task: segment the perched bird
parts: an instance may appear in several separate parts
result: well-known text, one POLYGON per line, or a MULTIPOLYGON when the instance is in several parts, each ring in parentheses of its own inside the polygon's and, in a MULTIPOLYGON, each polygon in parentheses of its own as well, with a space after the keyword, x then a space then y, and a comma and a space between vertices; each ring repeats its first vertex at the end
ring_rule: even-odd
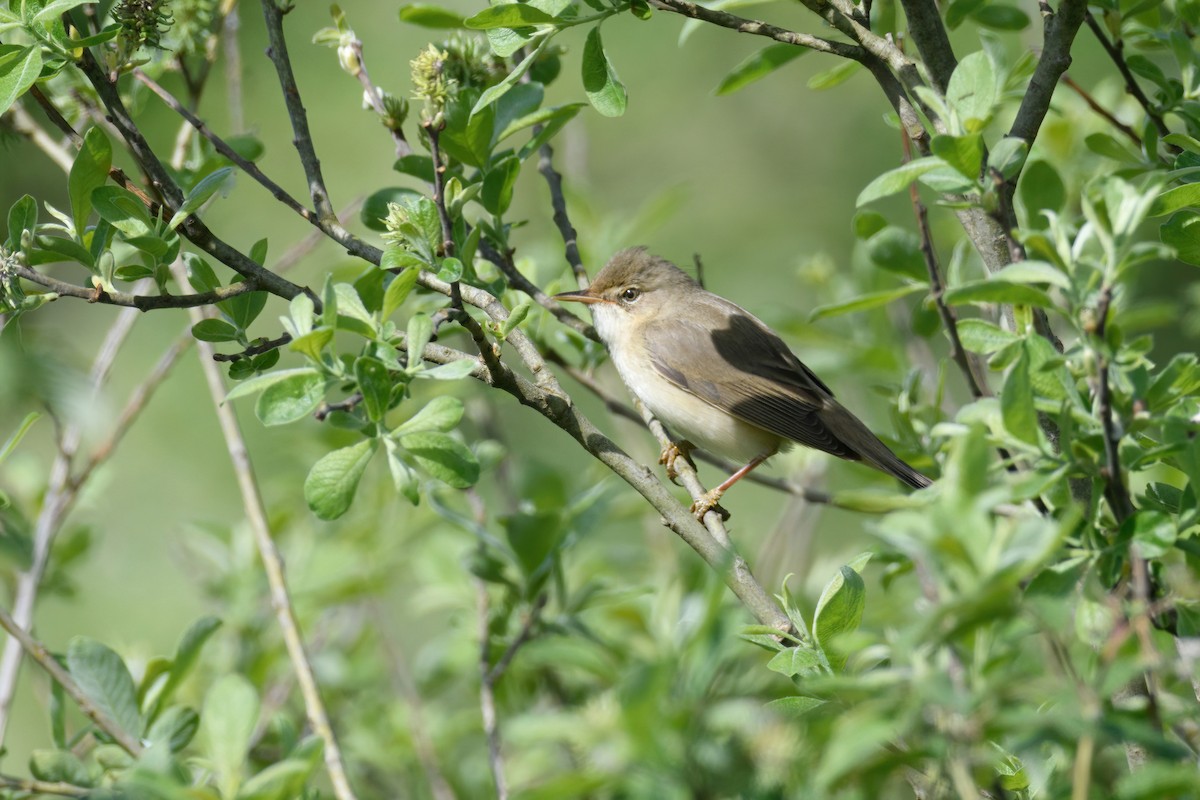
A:
POLYGON ((768 458, 795 442, 850 460, 861 461, 918 489, 930 485, 930 480, 898 457, 849 411, 836 401, 832 391, 790 351, 781 338, 759 319, 733 303, 710 292, 670 262, 639 247, 618 251, 585 290, 556 294, 556 300, 588 303, 598 332, 627 388, 680 440, 662 454, 670 476, 674 478, 674 459, 695 446, 745 465, 691 506, 698 519, 717 505, 722 495, 736 482, 768 458))

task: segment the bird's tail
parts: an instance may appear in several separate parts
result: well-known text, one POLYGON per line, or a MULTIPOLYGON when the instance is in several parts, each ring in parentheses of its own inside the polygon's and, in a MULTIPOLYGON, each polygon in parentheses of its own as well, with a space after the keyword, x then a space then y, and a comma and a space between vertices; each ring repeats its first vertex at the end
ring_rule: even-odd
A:
POLYGON ((831 398, 820 412, 820 418, 834 435, 857 455, 858 459, 880 471, 895 477, 911 487, 919 489, 930 485, 932 481, 900 458, 872 433, 869 428, 850 412, 831 398))

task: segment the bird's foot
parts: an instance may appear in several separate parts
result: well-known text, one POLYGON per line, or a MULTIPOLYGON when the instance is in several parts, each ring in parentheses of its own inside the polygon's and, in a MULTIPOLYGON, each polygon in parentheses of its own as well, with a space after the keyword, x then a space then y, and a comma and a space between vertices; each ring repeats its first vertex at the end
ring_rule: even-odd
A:
POLYGON ((724 491, 718 489, 714 489, 704 494, 691 505, 690 510, 697 520, 702 522, 706 514, 710 511, 716 511, 721 517, 723 521, 729 519, 730 513, 718 503, 724 491))
POLYGON ((683 441, 678 443, 672 442, 663 449, 660 455, 659 463, 666 466, 666 475, 673 483, 677 483, 679 473, 675 466, 678 458, 682 457, 691 468, 695 471, 695 465, 691 457, 693 446, 689 442, 683 441))

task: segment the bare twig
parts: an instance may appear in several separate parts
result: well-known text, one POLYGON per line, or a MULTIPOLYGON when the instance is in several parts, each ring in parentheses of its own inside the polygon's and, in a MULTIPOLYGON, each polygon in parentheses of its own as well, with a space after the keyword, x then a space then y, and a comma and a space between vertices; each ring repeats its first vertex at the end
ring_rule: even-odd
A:
MULTIPOLYGON (((900 0, 907 22, 908 34, 914 42, 929 72, 935 87, 939 92, 944 94, 952 74, 957 65, 957 61, 938 7, 935 0, 900 0)), ((869 19, 869 10, 866 15, 869 19)))
POLYGON ((285 10, 278 5, 277 0, 261 0, 269 41, 268 56, 275 67, 294 134, 293 143, 297 150, 305 173, 315 210, 320 220, 334 219, 335 213, 325 183, 308 125, 306 113, 292 69, 282 25, 285 10))
POLYGON ((275 339, 257 339, 241 352, 227 354, 215 353, 213 359, 218 362, 235 362, 254 357, 279 348, 291 342, 293 337, 286 333, 275 339))
POLYGON ((546 181, 550 193, 554 221, 559 230, 564 243, 566 258, 574 273, 580 289, 588 288, 589 280, 586 270, 582 262, 577 241, 578 235, 568 215, 562 184, 562 176, 553 166, 553 149, 548 143, 541 147, 539 152, 538 169, 546 181))
POLYGON ((353 52, 355 68, 353 73, 363 89, 364 96, 393 138, 396 158, 401 158, 412 153, 412 147, 408 142, 398 120, 393 119, 383 101, 382 90, 373 83, 368 72, 363 54, 363 43, 355 34, 348 44, 353 52))
POLYGON ((1099 104, 1091 94, 1071 78, 1068 74, 1064 73, 1060 81, 1079 95, 1093 112, 1100 116, 1108 122, 1115 128, 1126 136, 1138 147, 1142 147, 1142 139, 1133 129, 1115 117, 1110 111, 1099 104))
POLYGON ((1144 93, 1130 69, 1123 55, 1123 42, 1119 40, 1115 43, 1110 40, 1102 27, 1090 10, 1083 20, 1088 26, 1123 77, 1128 92, 1137 100, 1153 123, 1161 136, 1165 136, 1170 132, 1161 113, 1144 93))
POLYGON ((510 287, 523 292, 553 315, 560 322, 570 327, 587 338, 598 341, 594 328, 578 316, 569 311, 520 272, 514 263, 510 253, 499 253, 487 240, 480 240, 479 251, 484 258, 492 263, 505 275, 510 287))
POLYGON ((85 797, 93 793, 93 789, 77 786, 70 783, 19 778, 0 774, 0 787, 15 790, 19 792, 37 794, 37 795, 46 794, 70 797, 85 797))
POLYGON ((86 716, 124 750, 134 756, 140 755, 143 749, 141 744, 132 733, 126 731, 93 702, 65 669, 42 643, 33 638, 22 626, 18 625, 6 608, 0 608, 0 626, 19 642, 24 651, 39 664, 76 704, 86 716))
MULTIPOLYGON (((213 359, 214 353, 210 343, 198 342, 201 363, 242 496, 243 504, 266 575, 271 595, 271 601, 304 702, 308 720, 314 731, 324 742, 323 756, 337 800, 355 800, 356 796, 350 784, 338 742, 329 719, 304 642, 290 597, 282 558, 272 538, 270 525, 246 444, 233 410, 224 400, 226 394, 220 369, 213 359)), ((186 285, 187 279, 180 264, 176 263, 173 268, 180 285, 186 285)), ((193 308, 190 313, 196 323, 204 318, 203 311, 193 308)))
POLYGON ((145 295, 117 292, 107 292, 97 287, 88 288, 56 279, 22 265, 15 265, 9 270, 15 275, 46 288, 58 296, 84 299, 89 302, 130 308, 145 311, 167 308, 191 308, 199 306, 208 306, 249 292, 263 290, 254 280, 238 282, 208 292, 179 295, 145 295))
POLYGON ((1094 335, 1098 344, 1096 348, 1098 388, 1097 392, 1098 410, 1104 435, 1106 462, 1103 474, 1106 485, 1106 494, 1119 524, 1134 513, 1134 508, 1126 486, 1120 462, 1119 447, 1120 435, 1114 422, 1109 373, 1109 363, 1105 351, 1105 335, 1108 315, 1112 299, 1112 285, 1105 284, 1101 289, 1097 306, 1094 335))
POLYGON ((548 593, 542 592, 535 600, 530 609, 525 615, 520 629, 495 664, 483 675, 486 681, 494 685, 507 669, 518 651, 532 638, 533 632, 549 599, 548 593))
POLYGON ((740 32, 769 38, 782 43, 795 45, 859 61, 863 59, 863 48, 850 44, 825 39, 808 34, 791 31, 760 21, 741 17, 722 11, 713 10, 686 0, 652 0, 652 4, 662 9, 740 32))

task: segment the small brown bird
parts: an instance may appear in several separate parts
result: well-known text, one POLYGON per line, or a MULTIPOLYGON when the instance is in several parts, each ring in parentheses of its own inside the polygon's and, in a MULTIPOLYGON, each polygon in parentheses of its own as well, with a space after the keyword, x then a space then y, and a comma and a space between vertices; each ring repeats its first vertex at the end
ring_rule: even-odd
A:
POLYGON ((663 452, 663 460, 673 478, 673 460, 695 446, 745 465, 695 503, 691 510, 701 519, 733 484, 771 456, 795 442, 847 459, 863 462, 918 489, 930 485, 930 480, 898 457, 857 418, 835 400, 832 391, 790 351, 780 337, 756 317, 726 299, 709 292, 672 263, 637 247, 617 252, 586 290, 558 294, 555 299, 589 304, 597 331, 626 385, 674 435, 683 439, 663 452))

